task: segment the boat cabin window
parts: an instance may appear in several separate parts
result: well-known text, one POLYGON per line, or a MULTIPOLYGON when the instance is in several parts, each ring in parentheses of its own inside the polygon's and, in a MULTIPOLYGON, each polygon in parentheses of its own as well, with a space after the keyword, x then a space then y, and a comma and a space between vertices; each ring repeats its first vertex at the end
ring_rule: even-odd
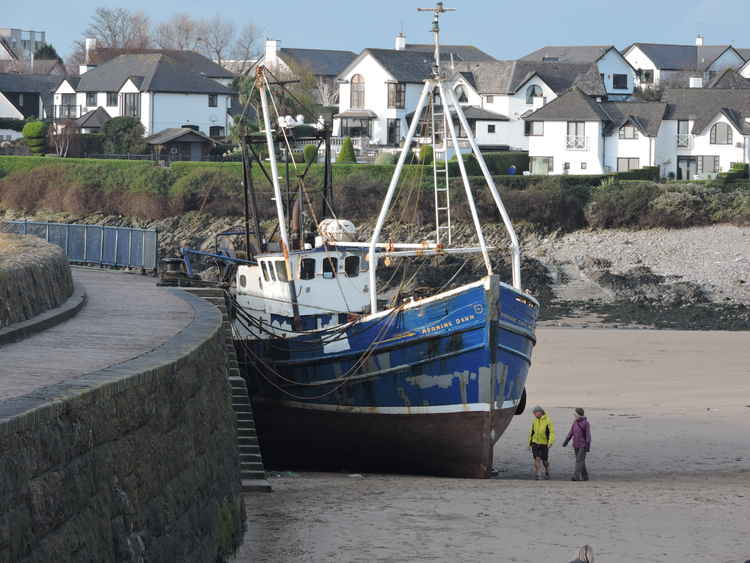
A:
POLYGON ((360 256, 347 256, 345 259, 345 265, 344 263, 345 271, 347 277, 357 277, 359 273, 359 268, 360 256))
POLYGON ((305 280, 314 279, 315 275, 316 260, 312 258, 304 258, 301 260, 300 273, 300 279, 305 280))
POLYGON ((263 277, 266 282, 270 281, 269 280, 269 276, 266 263, 265 261, 261 261, 261 265, 263 277))
POLYGON ((328 279, 336 277, 336 273, 338 266, 338 262, 337 258, 331 257, 325 257, 323 260, 323 277, 328 279))
POLYGON ((284 261, 275 261, 276 271, 277 277, 279 281, 288 281, 286 267, 284 261))
POLYGON ((240 275, 239 279, 240 285, 241 287, 245 288, 247 283, 246 279, 246 276, 244 275, 240 275))
POLYGON ((274 271, 273 262, 269 262, 267 263, 268 267, 268 270, 271 280, 275 282, 276 280, 276 275, 274 271))

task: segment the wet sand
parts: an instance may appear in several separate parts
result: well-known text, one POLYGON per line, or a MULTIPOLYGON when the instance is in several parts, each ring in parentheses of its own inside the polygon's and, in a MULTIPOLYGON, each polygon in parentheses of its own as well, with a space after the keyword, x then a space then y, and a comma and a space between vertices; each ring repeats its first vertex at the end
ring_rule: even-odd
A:
POLYGON ((747 532, 750 513, 750 333, 710 332, 543 328, 538 331, 539 341, 528 386, 529 410, 517 418, 495 447, 497 479, 484 480, 441 479, 428 477, 310 473, 285 474, 272 479, 274 493, 246 495, 249 529, 236 561, 516 561, 521 562, 570 561, 582 543, 592 544, 599 562, 743 562, 750 557, 750 536, 747 532), (551 449, 552 481, 532 481, 526 438, 533 404, 544 405, 555 423, 559 442, 551 449), (572 419, 571 407, 584 406, 592 425, 593 443, 588 465, 592 480, 586 483, 571 482, 572 451, 560 447, 572 419))

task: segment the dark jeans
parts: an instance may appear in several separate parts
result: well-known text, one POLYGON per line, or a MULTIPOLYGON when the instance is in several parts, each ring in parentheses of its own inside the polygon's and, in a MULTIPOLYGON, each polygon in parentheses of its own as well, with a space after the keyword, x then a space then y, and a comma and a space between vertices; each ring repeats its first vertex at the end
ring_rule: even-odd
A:
POLYGON ((587 469, 585 464, 585 460, 587 453, 585 448, 575 448, 575 458, 576 458, 574 475, 573 477, 578 480, 588 480, 588 474, 587 469))

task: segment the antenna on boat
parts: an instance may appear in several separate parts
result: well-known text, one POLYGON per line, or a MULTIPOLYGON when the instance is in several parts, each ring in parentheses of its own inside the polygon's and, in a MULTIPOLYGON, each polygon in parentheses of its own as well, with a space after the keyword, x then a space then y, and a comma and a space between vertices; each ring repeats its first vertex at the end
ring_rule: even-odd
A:
POLYGON ((431 31, 433 33, 433 37, 435 49, 434 53, 433 74, 434 78, 440 78, 440 62, 439 39, 440 30, 439 21, 440 15, 446 12, 457 11, 454 9, 445 8, 443 2, 437 2, 434 8, 417 8, 418 12, 433 12, 432 26, 431 31))

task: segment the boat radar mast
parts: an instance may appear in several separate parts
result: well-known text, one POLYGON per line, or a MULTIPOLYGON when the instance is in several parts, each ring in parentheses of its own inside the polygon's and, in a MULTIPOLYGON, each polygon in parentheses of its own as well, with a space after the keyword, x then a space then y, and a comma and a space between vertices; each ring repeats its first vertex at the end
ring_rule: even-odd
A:
MULTIPOLYGON (((437 2, 434 8, 417 8, 421 12, 433 12, 432 29, 435 47, 431 78, 426 78, 400 154, 377 220, 369 245, 368 259, 370 263, 369 274, 370 308, 371 313, 377 313, 377 282, 376 274, 378 258, 375 250, 380 246, 379 238, 399 181, 400 175, 411 148, 414 137, 428 98, 433 92, 437 91, 442 101, 444 118, 454 151, 460 154, 460 148, 454 114, 463 130, 467 132, 467 141, 485 179, 488 188, 498 209, 510 240, 510 246, 512 258, 512 284, 517 290, 522 291, 520 260, 520 246, 509 216, 505 208, 490 172, 475 140, 471 133, 472 129, 469 124, 451 86, 445 85, 446 77, 442 75, 440 64, 440 30, 439 19, 442 14, 454 10, 445 8, 443 2, 437 2)), ((493 270, 463 158, 458 158, 457 161, 480 248, 488 275, 493 275, 493 270)), ((436 244, 432 247, 435 253, 447 252, 440 243, 440 226, 436 225, 436 244)))

